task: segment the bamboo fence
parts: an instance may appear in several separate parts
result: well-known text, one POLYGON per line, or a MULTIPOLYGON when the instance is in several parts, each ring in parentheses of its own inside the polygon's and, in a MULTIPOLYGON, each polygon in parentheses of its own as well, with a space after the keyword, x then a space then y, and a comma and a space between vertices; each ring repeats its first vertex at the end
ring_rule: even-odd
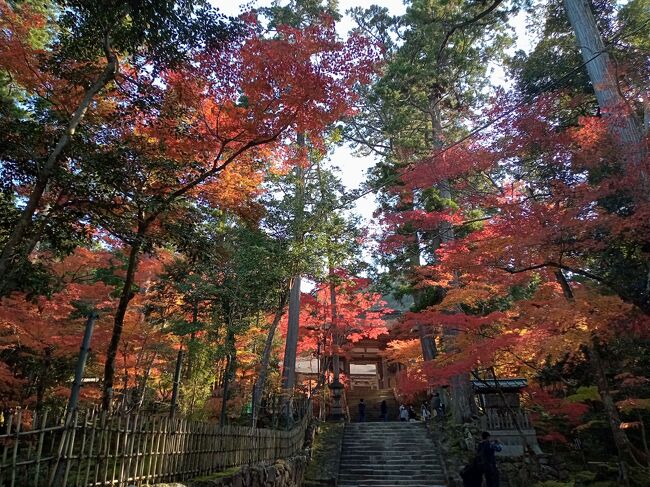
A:
POLYGON ((485 414, 482 418, 483 429, 494 431, 501 430, 516 430, 518 425, 522 429, 527 430, 532 429, 532 424, 529 416, 527 412, 519 409, 513 412, 515 417, 513 420, 512 412, 505 410, 494 408, 487 408, 485 414))
POLYGON ((303 447, 306 429, 311 417, 311 407, 304 403, 292 428, 288 430, 267 429, 237 426, 221 426, 217 424, 136 413, 109 415, 96 410, 78 411, 66 418, 51 418, 46 410, 41 416, 20 411, 5 417, 0 430, 0 487, 56 486, 138 486, 152 483, 178 481, 249 464, 270 462, 295 455, 303 447))

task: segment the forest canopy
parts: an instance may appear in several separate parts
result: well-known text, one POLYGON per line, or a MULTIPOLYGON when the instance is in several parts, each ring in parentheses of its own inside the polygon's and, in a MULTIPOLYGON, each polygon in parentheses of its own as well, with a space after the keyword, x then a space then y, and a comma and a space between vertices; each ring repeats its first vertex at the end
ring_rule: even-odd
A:
POLYGON ((411 402, 445 390, 452 418, 461 424, 476 415, 469 381, 500 377, 526 377, 525 407, 534 412, 539 436, 566 450, 574 438, 587 438, 593 459, 616 457, 621 481, 630 486, 650 473, 650 457, 645 430, 650 410, 650 3, 570 0, 408 0, 399 16, 381 4, 347 9, 344 1, 278 0, 229 18, 208 0, 136 1, 0 0, 0 409, 4 411, 97 406, 106 411, 165 411, 228 423, 263 424, 263 407, 270 396, 320 395, 328 383, 351 380, 344 367, 359 342, 381 343, 381 359, 393 365, 398 396, 411 402), (85 329, 94 330, 79 397, 71 392, 85 329), (372 159, 365 183, 359 188, 344 187, 347 168, 372 159), (372 193, 376 208, 370 222, 355 214, 355 204, 372 193), (297 363, 314 358, 319 362, 313 380, 295 372, 297 363), (351 21, 351 32, 342 33, 341 20, 351 21), (340 158, 344 147, 359 157, 340 158), (497 81, 494 70, 505 73, 506 83, 497 81))

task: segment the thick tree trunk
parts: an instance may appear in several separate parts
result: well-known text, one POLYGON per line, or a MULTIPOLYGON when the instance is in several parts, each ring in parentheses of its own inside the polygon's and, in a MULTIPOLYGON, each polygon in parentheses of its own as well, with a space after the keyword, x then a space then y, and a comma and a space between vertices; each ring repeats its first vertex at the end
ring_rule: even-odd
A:
POLYGON ((15 259, 27 257, 20 247, 24 240, 30 236, 34 216, 51 179, 58 166, 60 156, 72 138, 79 124, 84 117, 94 97, 114 78, 118 68, 118 60, 115 54, 110 49, 110 39, 106 37, 104 43, 104 48, 108 62, 100 76, 85 93, 79 105, 72 115, 64 132, 59 138, 54 148, 38 172, 37 179, 19 219, 8 238, 0 254, 0 278, 2 282, 0 293, 4 294, 12 291, 4 284, 14 282, 7 278, 7 272, 15 259))
POLYGON ((292 283, 289 302, 288 323, 282 374, 282 388, 285 393, 291 394, 295 384, 295 373, 299 325, 301 276, 297 276, 292 279, 292 283))
POLYGON ((266 382, 275 333, 281 319, 284 314, 289 291, 283 291, 274 318, 270 326, 261 359, 259 374, 253 390, 252 413, 252 426, 256 427, 261 405, 261 402, 266 382))
MULTIPOLYGON (((437 355, 437 350, 434 336, 432 335, 431 326, 420 322, 417 327, 424 360, 426 361, 433 360, 437 355)), ((411 247, 408 251, 410 253, 409 258, 409 262, 414 271, 421 266, 421 259, 419 247, 420 245, 420 237, 416 233, 415 238, 416 242, 411 247)), ((414 289, 412 293, 415 309, 420 310, 423 299, 423 294, 421 289, 414 289)))
POLYGON ((338 328, 338 316, 337 303, 336 284, 334 280, 334 271, 330 259, 329 272, 330 284, 329 282, 331 317, 332 320, 331 327, 333 351, 332 365, 333 363, 333 379, 335 383, 340 382, 340 359, 338 347, 341 343, 341 339, 340 332, 338 328))
POLYGON ((460 375, 453 376, 450 381, 450 388, 452 417, 455 422, 461 424, 470 420, 473 413, 471 403, 473 393, 468 375, 464 374, 458 374, 460 375))
MULTIPOLYGON (((289 398, 292 394, 295 383, 295 372, 300 316, 301 275, 297 274, 292 280, 289 302, 288 320, 288 324, 282 373, 282 390, 289 398)), ((305 237, 304 230, 301 225, 304 219, 305 177, 303 165, 298 164, 296 168, 296 204, 295 211, 296 233, 294 237, 297 242, 303 242, 305 237)), ((302 148, 306 143, 304 133, 299 133, 297 137, 297 145, 302 148)))
POLYGON ((420 340, 422 351, 424 361, 429 361, 435 359, 437 355, 437 349, 435 341, 435 337, 431 335, 430 330, 427 330, 431 327, 421 323, 418 326, 418 332, 420 340))
POLYGON ((133 288, 139 257, 140 250, 144 236, 145 228, 141 225, 130 250, 125 279, 114 321, 111 339, 107 352, 104 374, 104 380, 102 402, 102 409, 109 412, 114 393, 113 388, 115 374, 115 362, 123 329, 124 321, 129 303, 134 295, 132 288, 133 288))
POLYGON ((610 118, 610 129, 625 150, 625 154, 629 163, 636 164, 642 160, 642 152, 643 126, 620 93, 614 65, 606 49, 588 0, 564 0, 567 16, 574 30, 579 48, 583 59, 600 108, 604 116, 610 118))

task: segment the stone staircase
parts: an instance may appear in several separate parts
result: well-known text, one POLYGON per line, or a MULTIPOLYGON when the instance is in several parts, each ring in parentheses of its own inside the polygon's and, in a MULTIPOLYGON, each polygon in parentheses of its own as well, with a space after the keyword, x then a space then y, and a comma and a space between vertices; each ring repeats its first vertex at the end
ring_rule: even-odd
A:
POLYGON ((386 400, 388 408, 388 420, 399 420, 399 406, 396 400, 392 389, 375 389, 355 387, 353 390, 346 390, 346 397, 351 419, 353 422, 358 420, 358 403, 362 397, 366 405, 366 421, 380 421, 380 404, 382 400, 386 400))
POLYGON ((338 487, 440 487, 447 486, 439 455, 434 443, 427 435, 425 427, 422 423, 384 422, 372 422, 368 423, 346 423, 343 439, 338 481, 338 487))

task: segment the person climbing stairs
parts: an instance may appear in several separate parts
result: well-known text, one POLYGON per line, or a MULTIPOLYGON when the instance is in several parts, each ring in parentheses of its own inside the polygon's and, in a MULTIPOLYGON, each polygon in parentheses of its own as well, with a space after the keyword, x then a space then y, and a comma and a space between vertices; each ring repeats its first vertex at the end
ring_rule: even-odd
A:
POLYGON ((363 398, 366 405, 365 410, 365 422, 381 421, 381 413, 380 406, 382 401, 385 400, 387 404, 388 418, 389 421, 398 421, 398 404, 396 400, 392 389, 376 389, 355 387, 354 389, 346 391, 346 397, 348 406, 351 416, 351 421, 358 421, 357 405, 363 398))

